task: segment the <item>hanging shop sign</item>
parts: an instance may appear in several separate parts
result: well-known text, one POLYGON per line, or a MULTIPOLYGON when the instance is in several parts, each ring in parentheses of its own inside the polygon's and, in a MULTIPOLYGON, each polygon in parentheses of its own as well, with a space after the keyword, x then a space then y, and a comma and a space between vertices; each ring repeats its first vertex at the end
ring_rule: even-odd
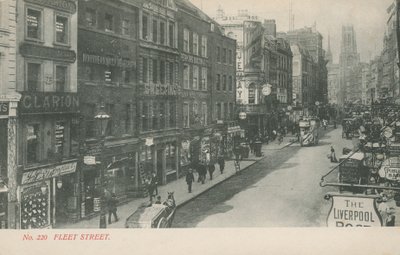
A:
POLYGON ((8 115, 9 113, 9 102, 0 102, 0 116, 8 115))
POLYGON ((61 164, 63 165, 52 166, 35 170, 23 173, 21 183, 22 185, 30 183, 38 182, 44 180, 68 174, 73 173, 76 171, 77 162, 70 162, 72 163, 61 164))
POLYGON ((23 114, 46 113, 71 113, 79 111, 79 96, 75 93, 70 93, 62 92, 64 93, 56 92, 45 92, 39 93, 30 92, 28 93, 23 93, 20 103, 19 111, 23 114))
POLYGON ((48 7, 63 11, 65 11, 73 14, 74 13, 76 12, 76 5, 74 2, 66 0, 24 0, 27 2, 37 4, 39 5, 48 7))
POLYGON ((343 195, 339 194, 337 195, 330 195, 332 200, 332 204, 327 220, 327 226, 330 227, 382 227, 382 219, 377 209, 375 201, 376 197, 361 196, 343 195))
POLYGON ((31 57, 45 59, 60 61, 65 62, 74 63, 76 60, 76 55, 75 51, 63 49, 44 46, 39 45, 35 45, 27 43, 23 43, 20 47, 20 52, 22 56, 27 57, 31 57))
POLYGON ((102 56, 91 54, 83 53, 82 58, 83 62, 86 63, 96 64, 110 66, 114 66, 124 68, 130 68, 135 67, 135 62, 128 59, 124 59, 120 57, 112 56, 102 56))

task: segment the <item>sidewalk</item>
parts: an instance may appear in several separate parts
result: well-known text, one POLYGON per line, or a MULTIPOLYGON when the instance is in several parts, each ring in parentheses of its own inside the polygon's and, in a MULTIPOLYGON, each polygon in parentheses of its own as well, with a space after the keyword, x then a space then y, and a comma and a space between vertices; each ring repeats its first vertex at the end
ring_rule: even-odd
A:
MULTIPOLYGON (((225 164, 224 174, 220 173, 218 165, 216 166, 216 170, 214 173, 213 180, 209 180, 208 173, 205 184, 197 183, 198 174, 194 172, 196 182, 193 183, 192 189, 192 193, 188 193, 187 186, 185 178, 181 178, 166 185, 158 187, 159 194, 162 198, 162 201, 166 200, 167 192, 174 192, 177 206, 180 206, 186 203, 227 179, 235 175, 234 160, 227 160, 225 164)), ((107 225, 107 228, 125 228, 125 221, 141 204, 149 202, 149 198, 137 198, 125 204, 119 205, 117 213, 120 220, 111 224, 107 225)), ((283 142, 279 146, 277 141, 268 144, 264 144, 262 149, 263 153, 263 157, 256 157, 252 155, 248 158, 241 161, 240 165, 241 171, 254 164, 268 155, 268 150, 275 149, 281 149, 291 144, 290 139, 293 138, 289 136, 284 138, 283 142)), ((80 222, 66 224, 61 226, 57 226, 57 228, 66 229, 76 229, 99 228, 99 216, 92 217, 94 218, 78 221, 80 222)))

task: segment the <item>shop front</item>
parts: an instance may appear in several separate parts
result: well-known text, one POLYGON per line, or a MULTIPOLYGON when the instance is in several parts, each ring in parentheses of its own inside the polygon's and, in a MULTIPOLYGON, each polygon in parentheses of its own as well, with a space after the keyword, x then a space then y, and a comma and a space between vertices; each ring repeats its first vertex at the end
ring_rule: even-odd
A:
POLYGON ((78 196, 76 178, 76 173, 77 161, 71 161, 60 164, 34 169, 27 169, 22 173, 20 182, 21 184, 19 193, 20 209, 20 223, 21 229, 48 228, 52 228, 58 224, 69 220, 77 218, 78 206, 77 207, 78 196))

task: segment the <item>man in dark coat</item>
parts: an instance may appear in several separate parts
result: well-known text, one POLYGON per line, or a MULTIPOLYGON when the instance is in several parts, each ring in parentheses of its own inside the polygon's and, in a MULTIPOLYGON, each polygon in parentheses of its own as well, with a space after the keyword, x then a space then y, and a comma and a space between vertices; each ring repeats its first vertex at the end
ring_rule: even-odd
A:
POLYGON ((213 178, 213 174, 215 170, 215 165, 212 163, 211 162, 208 166, 208 171, 210 176, 210 180, 214 179, 213 178))
POLYGON ((111 215, 112 213, 116 222, 118 221, 117 210, 117 204, 118 202, 115 194, 114 192, 108 202, 108 213, 109 211, 108 220, 108 224, 111 224, 111 215))
POLYGON ((224 170, 225 164, 225 162, 224 157, 219 157, 218 160, 219 168, 222 175, 224 170))
POLYGON ((188 186, 188 192, 191 193, 192 191, 192 184, 194 181, 194 177, 192 169, 189 169, 188 173, 186 175, 186 182, 188 186))
POLYGON ((202 164, 199 164, 198 166, 199 178, 203 185, 205 182, 207 170, 206 165, 202 164))

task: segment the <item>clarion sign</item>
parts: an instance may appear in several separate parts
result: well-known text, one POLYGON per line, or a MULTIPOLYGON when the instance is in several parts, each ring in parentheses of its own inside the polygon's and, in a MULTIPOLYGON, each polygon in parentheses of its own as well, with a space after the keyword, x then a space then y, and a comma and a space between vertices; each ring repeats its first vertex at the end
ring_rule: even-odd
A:
POLYGON ((20 103, 19 111, 23 114, 46 113, 73 113, 79 111, 79 99, 77 93, 68 93, 46 92, 41 93, 29 93, 23 94, 20 103))
POLYGON ((330 227, 382 227, 382 220, 376 206, 374 197, 365 197, 346 195, 332 195, 332 206, 327 219, 327 226, 330 227))

